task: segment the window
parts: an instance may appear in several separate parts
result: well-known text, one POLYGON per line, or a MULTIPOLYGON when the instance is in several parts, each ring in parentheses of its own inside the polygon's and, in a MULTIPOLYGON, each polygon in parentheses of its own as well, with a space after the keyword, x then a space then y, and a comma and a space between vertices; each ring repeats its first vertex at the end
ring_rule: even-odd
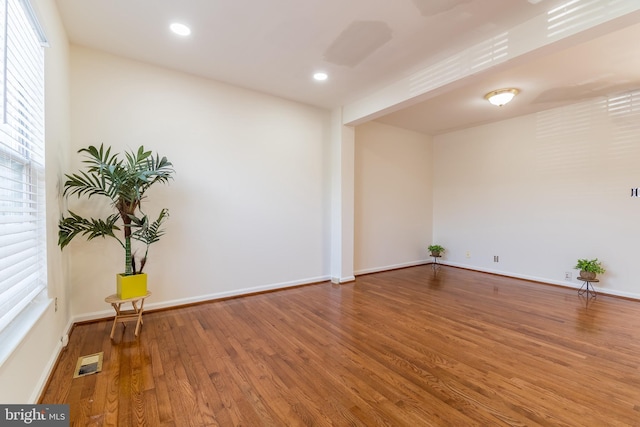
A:
POLYGON ((6 328, 46 286, 46 253, 44 179, 44 52, 43 47, 46 42, 28 0, 0 0, 0 331, 6 328))

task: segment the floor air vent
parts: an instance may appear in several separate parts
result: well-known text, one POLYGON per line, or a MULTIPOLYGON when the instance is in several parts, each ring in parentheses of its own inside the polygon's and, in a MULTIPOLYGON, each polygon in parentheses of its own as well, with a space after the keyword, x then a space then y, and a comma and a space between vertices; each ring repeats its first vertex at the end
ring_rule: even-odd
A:
POLYGON ((79 357, 76 366, 74 377, 75 378, 92 374, 100 372, 102 369, 103 356, 103 352, 93 354, 79 357))

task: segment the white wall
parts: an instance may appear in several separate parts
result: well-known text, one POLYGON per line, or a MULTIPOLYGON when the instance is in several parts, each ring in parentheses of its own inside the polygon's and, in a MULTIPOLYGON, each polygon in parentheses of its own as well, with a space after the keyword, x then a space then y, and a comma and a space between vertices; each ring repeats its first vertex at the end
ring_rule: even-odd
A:
POLYGON ((432 164, 433 160, 431 138, 426 135, 375 122, 371 122, 355 127, 355 233, 354 268, 357 274, 424 263, 429 260, 426 247, 432 243, 432 164))
POLYGON ((45 138, 47 231, 48 285, 49 292, 46 310, 9 358, 0 367, 0 403, 32 403, 36 402, 56 359, 58 352, 61 348, 61 337, 68 331, 70 319, 68 304, 69 294, 66 278, 66 268, 65 259, 57 247, 57 224, 59 208, 58 181, 62 171, 66 166, 70 133, 68 63, 68 42, 53 0, 40 0, 33 3, 51 46, 45 49, 45 138), (58 298, 58 311, 55 310, 54 298, 58 298))
POLYGON ((626 99, 595 100, 484 126, 434 137, 434 238, 446 247, 448 260, 452 264, 577 287, 575 265, 577 258, 599 258, 607 270, 599 284, 606 292, 640 298, 640 287, 634 267, 640 255, 640 199, 630 197, 630 188, 640 186, 640 118, 636 100, 635 111, 629 106, 619 109, 615 115, 609 108, 626 99), (572 280, 565 281, 565 272, 572 273, 572 280), (493 262, 493 255, 499 255, 499 263, 493 262))
MULTIPOLYGON (((74 151, 87 145, 104 143, 118 150, 137 148, 140 144, 170 158, 178 172, 169 186, 151 190, 146 208, 155 213, 162 206, 170 209, 166 236, 151 248, 147 271, 153 295, 148 306, 169 305, 329 279, 330 193, 330 112, 224 84, 160 68, 81 47, 71 48, 72 114, 72 140, 74 151)), ((103 298, 115 291, 115 274, 123 270, 124 253, 115 241, 84 241, 79 239, 70 245, 73 298, 72 311, 75 316, 91 316, 109 312, 103 298)), ((88 204, 70 200, 70 208, 86 211, 88 204)), ((90 210, 109 212, 105 205, 92 201, 90 210)), ((72 170, 79 168, 80 156, 74 156, 72 170)))

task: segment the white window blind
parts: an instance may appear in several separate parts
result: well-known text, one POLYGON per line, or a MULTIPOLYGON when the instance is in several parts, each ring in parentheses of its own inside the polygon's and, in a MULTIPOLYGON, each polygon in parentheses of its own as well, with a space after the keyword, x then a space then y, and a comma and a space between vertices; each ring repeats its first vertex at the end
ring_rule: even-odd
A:
POLYGON ((0 332, 46 287, 46 251, 44 173, 44 55, 43 46, 46 42, 36 20, 28 0, 0 0, 0 236, 0 332))

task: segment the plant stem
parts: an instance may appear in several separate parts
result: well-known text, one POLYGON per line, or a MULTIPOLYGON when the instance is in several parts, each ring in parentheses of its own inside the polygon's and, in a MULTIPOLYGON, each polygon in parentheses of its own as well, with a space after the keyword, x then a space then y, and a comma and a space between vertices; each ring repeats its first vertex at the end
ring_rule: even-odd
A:
POLYGON ((131 256, 131 239, 127 236, 125 239, 125 275, 131 275, 132 273, 131 256))
POLYGON ((131 238, 131 219, 128 214, 128 212, 124 206, 119 206, 120 216, 124 224, 125 251, 125 275, 130 275, 133 273, 132 269, 131 238))

